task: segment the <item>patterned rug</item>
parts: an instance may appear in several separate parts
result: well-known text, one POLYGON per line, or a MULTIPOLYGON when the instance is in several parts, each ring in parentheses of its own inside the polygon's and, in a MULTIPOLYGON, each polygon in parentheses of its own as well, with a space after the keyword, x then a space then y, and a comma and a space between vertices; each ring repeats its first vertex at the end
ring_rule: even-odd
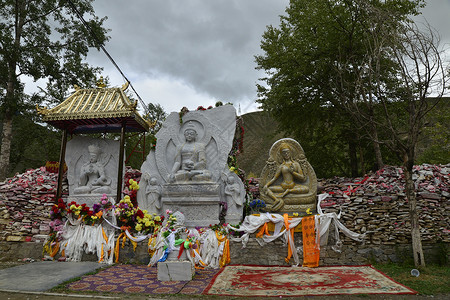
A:
POLYGON ((201 294, 208 285, 219 270, 213 269, 197 270, 193 280, 189 281, 157 281, 157 268, 144 265, 115 265, 96 274, 84 276, 81 280, 69 284, 68 288, 75 291, 90 291, 107 292, 130 293, 165 294, 201 294))
POLYGON ((235 265, 237 266, 227 266, 221 270, 207 288, 204 293, 210 295, 233 296, 310 296, 327 295, 350 294, 417 294, 415 291, 395 282, 382 273, 378 271, 371 266, 338 266, 311 268, 295 267, 250 266, 235 265))

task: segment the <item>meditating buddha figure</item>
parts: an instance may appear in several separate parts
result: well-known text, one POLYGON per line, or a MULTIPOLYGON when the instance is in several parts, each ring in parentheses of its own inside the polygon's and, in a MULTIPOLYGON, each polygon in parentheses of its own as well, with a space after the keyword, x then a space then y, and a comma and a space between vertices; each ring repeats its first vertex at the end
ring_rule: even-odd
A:
POLYGON ((276 211, 281 209, 284 205, 284 197, 289 194, 305 194, 309 192, 309 186, 300 184, 306 181, 306 178, 300 165, 297 161, 292 158, 291 147, 286 143, 282 143, 279 149, 282 160, 277 169, 274 176, 264 185, 263 190, 266 195, 275 201, 272 206, 272 209, 276 211), (282 182, 278 185, 273 185, 281 176, 282 182))
POLYGON ((101 153, 101 148, 95 145, 88 146, 89 157, 89 161, 82 166, 80 170, 79 181, 79 186, 74 189, 74 194, 107 194, 111 193, 111 180, 105 173, 105 169, 103 163, 98 161, 101 153))
POLYGON ((211 180, 211 173, 207 168, 206 149, 206 145, 200 142, 197 142, 197 132, 194 125, 189 122, 186 126, 184 133, 185 142, 177 148, 176 152, 175 161, 170 175, 169 176, 169 182, 186 182, 191 181, 198 182, 211 180))

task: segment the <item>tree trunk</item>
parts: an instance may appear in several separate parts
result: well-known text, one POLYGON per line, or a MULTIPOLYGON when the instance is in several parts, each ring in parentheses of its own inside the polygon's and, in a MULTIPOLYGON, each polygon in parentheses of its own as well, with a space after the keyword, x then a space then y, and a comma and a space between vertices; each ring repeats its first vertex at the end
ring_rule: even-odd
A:
POLYGON ((413 251, 414 263, 416 267, 425 267, 425 261, 422 246, 420 230, 419 218, 417 210, 417 205, 416 194, 414 188, 414 183, 412 177, 412 173, 413 163, 407 163, 404 167, 405 175, 406 195, 409 203, 410 213, 411 227, 412 247, 413 251))
POLYGON ((358 147, 359 151, 359 161, 361 169, 361 174, 364 176, 366 173, 364 157, 363 149, 359 143, 358 147))
POLYGON ((9 172, 9 165, 10 155, 12 136, 12 127, 13 119, 11 114, 5 114, 3 121, 2 140, 1 144, 0 163, 0 181, 5 180, 9 172))
POLYGON ((349 154, 351 169, 351 176, 354 177, 358 177, 358 161, 357 154, 356 143, 355 138, 351 136, 349 139, 349 154))
POLYGON ((376 169, 378 170, 383 168, 384 167, 384 163, 382 157, 379 141, 378 143, 378 134, 375 125, 372 126, 373 144, 376 160, 376 169))

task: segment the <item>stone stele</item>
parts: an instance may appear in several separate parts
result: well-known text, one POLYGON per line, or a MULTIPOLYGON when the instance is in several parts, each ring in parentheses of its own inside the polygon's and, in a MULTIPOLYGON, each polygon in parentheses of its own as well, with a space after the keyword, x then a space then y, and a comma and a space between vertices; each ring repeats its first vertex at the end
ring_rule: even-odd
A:
POLYGON ((312 213, 316 212, 317 179, 314 170, 307 160, 300 144, 296 141, 289 138, 285 138, 277 141, 273 144, 269 152, 269 158, 261 174, 260 187, 260 198, 266 202, 266 210, 270 212, 285 213, 297 213, 305 215, 308 209, 312 213))
POLYGON ((69 186, 69 195, 68 202, 75 201, 79 204, 85 203, 89 206, 99 202, 103 193, 115 199, 117 188, 117 184, 118 160, 120 143, 118 141, 77 136, 67 142, 67 147, 65 159, 68 168, 67 175, 69 186))
POLYGON ((235 108, 231 105, 226 105, 203 111, 186 112, 180 121, 180 114, 175 112, 169 115, 156 135, 157 139, 155 150, 151 150, 141 168, 142 178, 137 196, 138 206, 152 213, 160 214, 168 209, 174 211, 179 211, 185 215, 187 227, 206 226, 219 223, 221 173, 228 169, 227 164, 228 155, 231 149, 235 131, 236 117, 235 108))

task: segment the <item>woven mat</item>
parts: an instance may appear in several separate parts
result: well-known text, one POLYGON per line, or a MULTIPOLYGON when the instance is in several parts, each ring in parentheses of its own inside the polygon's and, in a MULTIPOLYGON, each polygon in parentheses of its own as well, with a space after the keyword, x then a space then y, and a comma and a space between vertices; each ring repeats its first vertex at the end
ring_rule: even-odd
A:
POLYGON ((68 285, 69 289, 77 291, 87 291, 110 292, 160 294, 201 294, 219 270, 213 269, 197 270, 193 280, 189 281, 157 281, 157 268, 143 265, 115 265, 96 274, 84 276, 81 280, 72 283, 68 285))
POLYGON ((204 293, 210 295, 233 296, 308 296, 350 294, 415 294, 418 293, 394 281, 371 266, 338 266, 313 268, 293 267, 253 266, 246 266, 238 265, 236 266, 227 266, 221 270, 207 288, 204 293))

